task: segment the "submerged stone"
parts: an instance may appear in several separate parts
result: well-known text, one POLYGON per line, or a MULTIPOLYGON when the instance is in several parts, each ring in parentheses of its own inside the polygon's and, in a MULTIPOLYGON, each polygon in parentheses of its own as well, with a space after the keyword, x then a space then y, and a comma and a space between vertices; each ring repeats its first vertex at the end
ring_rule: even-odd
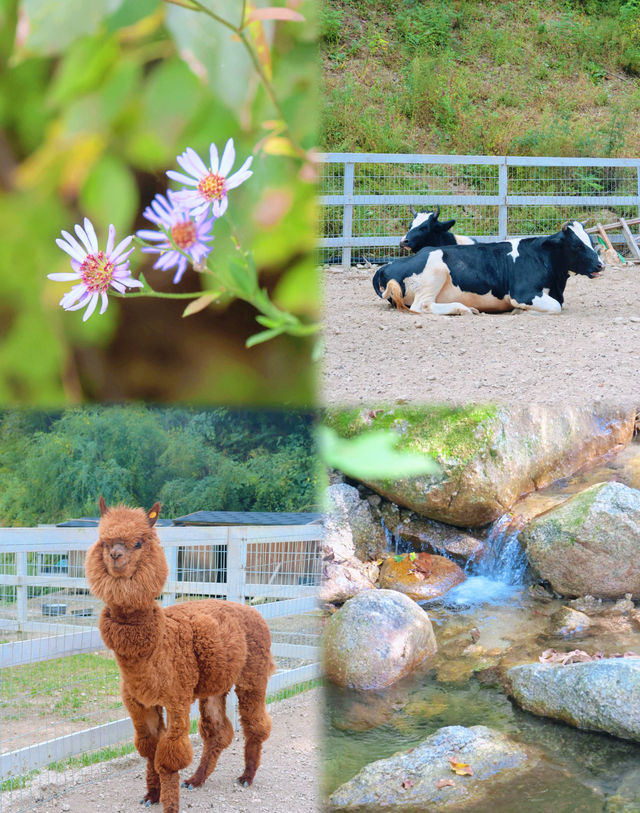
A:
POLYGON ((419 553, 412 556, 404 555, 400 558, 391 556, 385 559, 381 568, 378 582, 380 587, 400 591, 416 601, 430 600, 440 597, 453 587, 466 579, 464 571, 456 564, 445 557, 424 553, 419 553))

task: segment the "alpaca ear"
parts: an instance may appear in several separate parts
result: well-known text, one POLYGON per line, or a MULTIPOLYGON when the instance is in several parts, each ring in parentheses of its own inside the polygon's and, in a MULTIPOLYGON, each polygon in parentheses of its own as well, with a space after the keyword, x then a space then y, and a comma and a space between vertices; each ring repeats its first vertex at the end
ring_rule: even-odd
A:
POLYGON ((108 508, 104 499, 101 495, 99 498, 99 504, 100 512, 101 516, 103 516, 107 513, 108 509, 108 508))
POLYGON ((156 502, 147 513, 148 521, 150 526, 153 527, 157 520, 160 512, 161 506, 161 502, 156 502))

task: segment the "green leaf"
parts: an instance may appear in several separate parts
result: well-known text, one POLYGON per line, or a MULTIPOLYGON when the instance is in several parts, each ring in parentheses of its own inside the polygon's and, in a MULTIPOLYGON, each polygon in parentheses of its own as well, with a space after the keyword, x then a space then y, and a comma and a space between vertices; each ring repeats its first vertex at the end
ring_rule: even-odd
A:
POLYGON ((82 36, 96 32, 103 20, 119 8, 123 0, 59 0, 22 0, 22 10, 29 22, 29 33, 24 49, 28 54, 51 55, 64 52, 71 43, 82 36))
POLYGON ((440 470, 438 464, 427 455, 398 451, 394 448, 398 440, 397 435, 390 430, 381 430, 362 433, 354 438, 346 439, 340 437, 330 428, 321 425, 318 431, 318 442, 321 455, 326 464, 358 480, 393 479, 429 474, 437 474, 440 470))
POLYGON ((412 551, 412 552, 409 553, 409 557, 410 561, 415 561, 417 557, 416 553, 412 551))
MULTIPOLYGON (((205 77, 212 91, 221 98, 228 107, 239 116, 255 93, 257 82, 253 81, 255 70, 241 42, 234 39, 234 33, 203 13, 196 13, 177 6, 168 6, 166 14, 166 24, 175 41, 178 48, 194 73, 201 78, 205 77)), ((235 0, 217 0, 215 7, 216 14, 234 23, 238 23, 240 4, 235 0)))
POLYGON ((118 157, 106 154, 92 168, 81 190, 80 201, 87 215, 94 221, 94 225, 100 225, 104 230, 111 223, 115 224, 117 229, 129 229, 139 207, 139 197, 136 182, 129 168, 118 157))
POLYGON ((404 558, 404 556, 400 554, 401 555, 394 555, 394 561, 399 562, 401 562, 404 558))
POLYGON ((64 105, 78 96, 96 88, 102 81, 108 69, 117 61, 119 53, 118 44, 114 38, 94 37, 87 37, 73 44, 62 59, 51 86, 48 101, 56 107, 64 105))
POLYGON ((283 328, 278 328, 260 332, 248 338, 245 344, 248 349, 260 343, 262 343, 283 334, 285 332, 283 328))

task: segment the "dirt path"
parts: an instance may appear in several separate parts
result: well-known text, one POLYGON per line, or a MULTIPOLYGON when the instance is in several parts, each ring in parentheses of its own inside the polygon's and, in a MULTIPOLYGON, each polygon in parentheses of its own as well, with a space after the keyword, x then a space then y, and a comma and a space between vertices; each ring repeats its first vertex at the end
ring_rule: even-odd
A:
MULTIPOLYGON (((241 734, 237 734, 231 746, 224 751, 214 772, 202 788, 191 791, 181 790, 181 811, 215 811, 219 813, 314 813, 320 809, 317 801, 318 743, 318 726, 321 689, 314 689, 274 705, 271 710, 273 721, 272 733, 264 748, 262 762, 253 785, 247 789, 242 788, 234 781, 243 769, 243 742, 241 734)), ((121 811, 144 810, 138 804, 144 793, 144 762, 136 753, 126 757, 60 774, 49 773, 46 780, 35 780, 29 791, 30 800, 46 798, 36 809, 41 813, 117 813, 121 811), (61 795, 50 798, 56 787, 61 795), (64 792, 76 784, 81 786, 64 792)), ((2 808, 7 813, 28 808, 16 798, 7 804, 4 798, 2 808)), ((194 736, 194 764, 199 759, 201 750, 199 736, 194 736)), ((154 806, 149 809, 158 812, 160 807, 154 806)))
POLYGON ((376 296, 371 283, 371 269, 327 270, 325 292, 325 350, 322 397, 325 404, 342 405, 389 403, 398 401, 463 403, 489 401, 554 403, 583 404, 596 402, 635 403, 640 397, 640 380, 638 356, 640 344, 640 268, 627 265, 627 269, 607 268, 601 278, 570 277, 566 288, 564 312, 551 316, 519 311, 500 315, 456 316, 416 316, 398 312, 376 296))

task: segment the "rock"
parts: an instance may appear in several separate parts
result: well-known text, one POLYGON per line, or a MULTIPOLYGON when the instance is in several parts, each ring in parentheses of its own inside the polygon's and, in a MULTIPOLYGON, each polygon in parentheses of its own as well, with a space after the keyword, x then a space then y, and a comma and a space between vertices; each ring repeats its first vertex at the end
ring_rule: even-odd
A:
POLYGON ((323 636, 323 654, 325 673, 330 680, 340 686, 358 689, 376 689, 388 686, 414 671, 435 654, 437 647, 431 623, 427 614, 407 596, 391 590, 370 590, 359 593, 328 619, 323 636))
POLYGON ((457 528, 426 518, 413 517, 402 521, 394 528, 394 535, 411 544, 415 550, 437 553, 445 553, 464 563, 471 558, 479 560, 486 549, 486 545, 484 541, 468 533, 462 532, 457 528))
POLYGON ((557 593, 567 596, 583 596, 587 594, 597 598, 621 598, 627 593, 640 598, 640 560, 637 554, 640 547, 640 492, 616 481, 594 485, 532 521, 521 534, 521 541, 526 546, 527 556, 534 572, 542 579, 548 581, 557 593))
POLYGON ((379 572, 378 565, 367 560, 370 554, 378 554, 381 548, 386 551, 386 537, 380 523, 375 520, 371 506, 358 495, 357 489, 344 483, 335 483, 327 489, 328 502, 323 543, 322 583, 320 589, 320 599, 325 602, 342 603, 361 591, 374 588, 379 572))
POLYGON ((538 663, 520 665, 510 668, 506 674, 508 691, 521 707, 535 714, 560 720, 581 729, 600 731, 625 739, 640 741, 640 658, 611 658, 581 663, 575 663, 564 666, 538 663))
POLYGON ((386 558, 381 567, 378 582, 380 587, 398 591, 407 595, 415 601, 421 601, 433 599, 443 595, 455 585, 460 583, 466 579, 464 571, 456 564, 445 557, 424 553, 418 553, 413 560, 407 555, 403 555, 401 560, 397 562, 396 557, 390 556, 386 558))
POLYGON ((392 407, 372 413, 366 410, 340 411, 340 418, 329 413, 326 421, 341 433, 350 436, 369 429, 391 429, 399 435, 399 448, 435 457, 442 467, 439 474, 384 481, 366 480, 371 488, 394 503, 411 509, 419 515, 463 528, 479 527, 495 520, 503 514, 524 494, 574 472, 596 458, 628 444, 632 440, 635 416, 634 410, 613 409, 603 406, 580 409, 560 405, 556 408, 539 405, 517 406, 474 406, 445 410, 436 407, 410 408, 392 407))
POLYGON ((591 623, 588 615, 570 608, 562 607, 551 616, 552 630, 552 635, 560 637, 570 637, 585 631, 590 627, 591 623))
POLYGON ((363 563, 354 558, 346 562, 340 563, 328 560, 323 561, 322 570, 322 581, 319 591, 320 601, 335 604, 342 604, 363 590, 369 590, 374 588, 379 574, 379 566, 373 562, 363 563))
POLYGON ((334 552, 339 547, 340 551, 344 552, 343 559, 355 556, 362 561, 379 559, 388 549, 387 539, 381 524, 374 514, 372 507, 367 500, 361 498, 356 488, 344 483, 331 485, 327 490, 328 505, 327 509, 326 534, 334 552))
POLYGON ((425 810, 431 811, 477 809, 484 799, 493 801, 497 784, 515 781, 538 764, 538 757, 529 754, 525 748, 505 735, 483 726, 449 726, 440 729, 415 748, 369 764, 354 777, 336 790, 329 799, 329 810, 334 811, 425 810), (450 770, 449 757, 472 766, 473 776, 457 776, 450 770), (436 787, 442 779, 453 780, 453 786, 436 787))
POLYGON ((637 813, 640 809, 640 768, 628 772, 620 783, 615 793, 607 798, 604 808, 604 813, 637 813))

